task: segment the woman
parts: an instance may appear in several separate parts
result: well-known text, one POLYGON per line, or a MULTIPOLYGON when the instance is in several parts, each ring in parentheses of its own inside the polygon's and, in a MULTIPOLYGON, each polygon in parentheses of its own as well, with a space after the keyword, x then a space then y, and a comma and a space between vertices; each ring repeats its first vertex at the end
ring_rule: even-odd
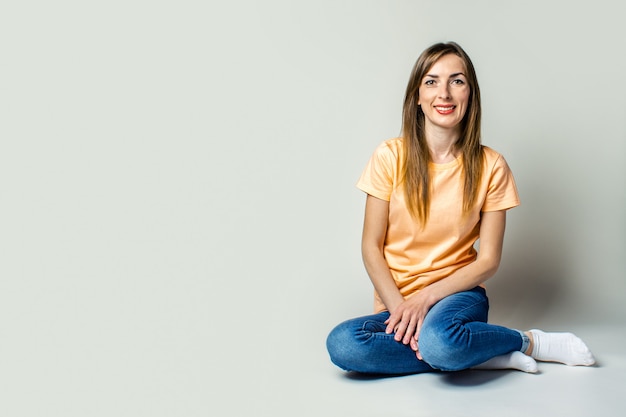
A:
POLYGON ((367 194, 362 244, 362 253, 366 269, 375 289, 375 314, 346 321, 337 326, 328 336, 327 347, 332 361, 343 370, 374 374, 410 374, 437 370, 452 371, 471 368, 490 369, 510 368, 530 372, 537 372, 536 360, 588 366, 596 362, 584 342, 571 333, 545 333, 539 330, 519 331, 487 323, 488 302, 483 283, 496 272, 500 262, 507 209, 520 205, 513 177, 503 157, 480 143, 481 108, 479 88, 472 61, 457 43, 436 44, 423 51, 413 69, 404 100, 402 137, 386 141, 377 148, 356 186, 367 194), (478 253, 473 246, 480 237, 478 253))

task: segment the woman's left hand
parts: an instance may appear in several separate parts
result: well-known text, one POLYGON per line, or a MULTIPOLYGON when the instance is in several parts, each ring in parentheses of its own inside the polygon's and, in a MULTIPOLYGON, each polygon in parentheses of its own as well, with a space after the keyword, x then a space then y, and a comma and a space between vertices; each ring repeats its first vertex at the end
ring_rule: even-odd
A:
POLYGON ((395 332, 394 340, 410 346, 416 353, 417 358, 422 360, 418 345, 419 335, 424 319, 429 310, 435 303, 429 295, 427 290, 425 289, 412 296, 396 307, 384 324, 387 324, 386 331, 387 335, 395 332))

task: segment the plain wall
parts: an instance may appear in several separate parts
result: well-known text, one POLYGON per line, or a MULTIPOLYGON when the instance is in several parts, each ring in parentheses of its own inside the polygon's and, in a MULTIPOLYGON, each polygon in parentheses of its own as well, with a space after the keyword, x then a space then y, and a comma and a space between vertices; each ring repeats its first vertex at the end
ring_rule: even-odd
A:
POLYGON ((510 212, 502 267, 489 284, 493 319, 508 325, 575 329, 578 324, 624 323, 626 312, 624 193, 626 124, 625 31, 617 2, 389 1, 249 1, 227 2, 126 0, 94 3, 62 0, 57 2, 29 1, 3 5, 0 15, 0 106, 3 121, 0 125, 0 360, 1 414, 15 416, 159 416, 254 415, 275 415, 290 407, 290 391, 310 355, 323 355, 326 332, 342 319, 371 312, 373 291, 361 263, 359 248, 364 195, 353 186, 376 145, 399 134, 402 96, 412 65, 421 51, 434 42, 455 40, 467 50, 477 69, 483 100, 483 142, 504 154, 516 177, 523 205, 510 212))

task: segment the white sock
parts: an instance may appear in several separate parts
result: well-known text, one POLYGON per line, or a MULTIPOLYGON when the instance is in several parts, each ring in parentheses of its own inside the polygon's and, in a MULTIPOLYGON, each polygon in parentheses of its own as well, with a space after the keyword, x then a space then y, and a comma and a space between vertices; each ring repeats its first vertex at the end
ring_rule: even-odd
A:
POLYGON ((541 361, 559 362, 567 365, 574 366, 580 365, 585 366, 589 366, 595 364, 595 358, 583 341, 572 333, 556 333, 554 332, 548 333, 535 329, 528 331, 532 334, 533 344, 531 355, 534 359, 541 361))
POLYGON ((472 368, 473 369, 514 369, 530 373, 537 373, 537 362, 532 358, 519 351, 515 351, 508 354, 497 356, 487 361, 472 368))

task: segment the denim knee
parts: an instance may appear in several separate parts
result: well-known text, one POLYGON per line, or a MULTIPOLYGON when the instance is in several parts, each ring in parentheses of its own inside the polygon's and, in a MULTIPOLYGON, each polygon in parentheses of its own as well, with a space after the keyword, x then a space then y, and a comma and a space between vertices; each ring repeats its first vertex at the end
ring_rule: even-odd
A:
POLYGON ((326 346, 331 360, 335 365, 344 370, 348 371, 352 370, 350 364, 351 360, 354 356, 351 348, 354 344, 354 336, 350 327, 346 323, 341 323, 334 328, 329 334, 326 341, 326 346))
POLYGON ((471 359, 467 354, 467 343, 464 342, 464 335, 460 332, 451 332, 431 327, 421 328, 419 339, 419 349, 424 361, 434 368, 443 371, 456 371, 466 369, 471 366, 471 359), (450 337, 453 333, 457 333, 454 337, 450 337))

